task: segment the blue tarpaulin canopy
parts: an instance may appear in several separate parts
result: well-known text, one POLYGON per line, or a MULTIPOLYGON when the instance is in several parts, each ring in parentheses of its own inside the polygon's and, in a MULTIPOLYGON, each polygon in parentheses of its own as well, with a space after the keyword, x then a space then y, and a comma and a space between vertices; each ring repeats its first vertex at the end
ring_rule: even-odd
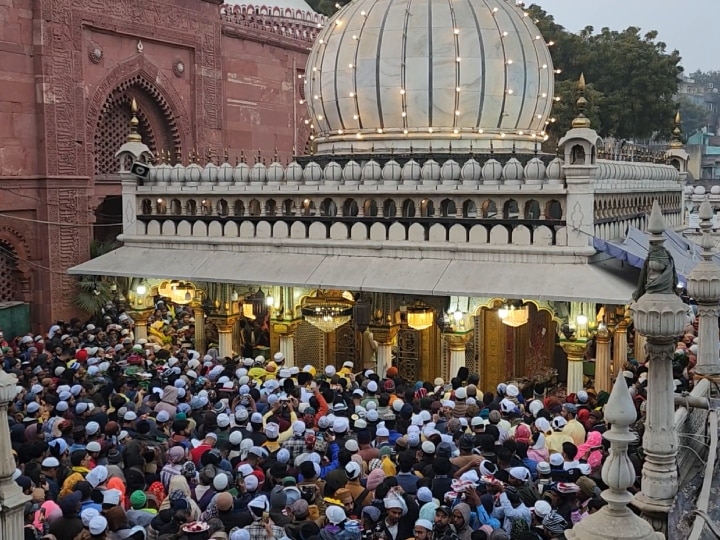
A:
MULTIPOLYGON (((593 242, 595 248, 619 260, 624 261, 636 268, 642 268, 649 249, 649 234, 630 226, 626 238, 622 242, 612 241, 607 241, 594 237, 593 242)), ((674 260, 678 276, 686 282, 692 270, 702 259, 701 255, 702 249, 696 244, 686 239, 682 235, 667 229, 663 234, 665 238, 664 246, 670 253, 674 260)), ((720 254, 715 254, 712 259, 720 265, 720 254)))

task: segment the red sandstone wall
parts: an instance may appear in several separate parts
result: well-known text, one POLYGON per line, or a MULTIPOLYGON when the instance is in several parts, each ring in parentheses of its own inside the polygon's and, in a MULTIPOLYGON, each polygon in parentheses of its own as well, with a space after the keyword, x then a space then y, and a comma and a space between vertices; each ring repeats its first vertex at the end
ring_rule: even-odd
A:
POLYGON ((292 153, 295 125, 300 154, 307 138, 304 106, 297 105, 294 122, 293 103, 301 97, 295 93, 310 44, 220 18, 216 0, 0 0, 0 207, 0 214, 37 220, 78 224, 77 228, 40 224, 0 216, 0 241, 10 243, 19 255, 21 288, 17 297, 33 303, 32 316, 35 329, 43 332, 55 319, 67 319, 77 313, 68 301, 74 294, 74 280, 65 274, 67 269, 86 259, 92 234, 93 208, 106 196, 120 193, 120 186, 105 182, 96 186, 93 176, 95 128, 105 100, 117 85, 139 73, 148 78, 167 102, 176 122, 184 156, 191 150, 231 148, 232 157, 242 149, 249 158, 259 150, 269 159, 276 149, 284 161, 292 153), (176 68, 180 61, 185 68, 180 74, 176 68))

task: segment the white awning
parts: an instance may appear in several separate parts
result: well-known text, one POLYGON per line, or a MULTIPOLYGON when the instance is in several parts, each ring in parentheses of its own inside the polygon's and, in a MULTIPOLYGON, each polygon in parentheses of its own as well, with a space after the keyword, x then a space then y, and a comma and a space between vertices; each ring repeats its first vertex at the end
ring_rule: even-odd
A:
POLYGON ((312 288, 341 289, 414 295, 532 298, 556 301, 585 301, 624 304, 628 302, 637 283, 638 271, 634 268, 614 266, 608 264, 512 263, 479 262, 442 259, 405 259, 377 256, 341 256, 282 253, 215 251, 132 247, 126 246, 69 269, 69 274, 178 279, 230 283, 256 284, 262 283, 312 288))

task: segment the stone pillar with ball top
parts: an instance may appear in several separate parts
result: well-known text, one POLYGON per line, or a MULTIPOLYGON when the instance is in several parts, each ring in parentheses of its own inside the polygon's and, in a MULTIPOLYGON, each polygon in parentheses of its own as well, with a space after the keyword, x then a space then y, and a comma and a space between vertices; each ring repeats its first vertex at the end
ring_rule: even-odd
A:
POLYGON ((8 426, 8 404, 17 396, 17 387, 18 381, 16 376, 0 369, 0 428, 3 432, 0 438, 0 506, 1 510, 0 527, 0 538, 7 539, 17 539, 24 538, 24 505, 30 499, 15 482, 12 477, 15 471, 15 462, 13 457, 8 426))
POLYGON ((697 264, 688 277, 687 289, 689 295, 697 301, 699 321, 698 330, 698 346, 697 363, 695 367, 696 375, 707 377, 716 377, 720 375, 720 360, 718 356, 718 317, 720 313, 720 268, 713 260, 714 241, 711 235, 712 227, 713 211, 707 195, 699 208, 700 228, 703 234, 699 244, 702 248, 702 261, 697 264))
POLYGON ((647 337, 647 359, 651 365, 648 374, 646 421, 643 448, 646 458, 643 466, 641 492, 636 495, 634 503, 656 530, 665 530, 667 526, 667 516, 678 490, 677 456, 678 442, 674 424, 674 390, 672 365, 677 338, 684 331, 686 307, 677 294, 677 276, 672 255, 663 247, 665 224, 659 205, 656 199, 648 224, 648 230, 651 235, 648 255, 641 273, 638 287, 633 296, 635 302, 631 305, 636 331, 647 337))
POLYGON ((633 513, 627 506, 633 501, 633 497, 627 489, 634 484, 635 478, 634 467, 628 456, 628 446, 636 440, 636 436, 628 429, 637 417, 636 410, 624 378, 617 377, 608 402, 604 410, 605 418, 611 427, 603 436, 611 443, 610 453, 602 467, 602 480, 609 487, 600 495, 608 504, 595 513, 584 518, 564 534, 570 540, 660 540, 665 538, 662 533, 654 531, 650 524, 633 513))

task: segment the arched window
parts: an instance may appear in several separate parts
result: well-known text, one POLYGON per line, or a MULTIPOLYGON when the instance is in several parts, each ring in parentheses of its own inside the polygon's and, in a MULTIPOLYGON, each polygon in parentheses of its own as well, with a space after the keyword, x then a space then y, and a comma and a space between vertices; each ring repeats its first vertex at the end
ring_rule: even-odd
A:
POLYGON ((170 210, 171 214, 176 215, 180 215, 182 210, 181 203, 178 199, 172 199, 170 205, 170 210))
POLYGON ((17 266, 18 258, 14 247, 9 243, 4 241, 0 241, 0 302, 16 300, 18 297, 19 290, 17 286, 17 266))
POLYGON ((388 199, 383 202, 383 213, 384 217, 395 217, 397 212, 395 201, 391 199, 388 199))
POLYGON ((277 204, 275 200, 274 199, 270 199, 266 201, 266 215, 271 216, 275 216, 277 213, 277 204))
POLYGON ((187 205, 187 214, 192 216, 197 215, 197 203, 194 199, 189 199, 187 205))
POLYGON ((411 217, 415 217, 415 206, 414 202, 410 199, 406 199, 403 203, 402 214, 403 217, 407 218, 411 217))
POLYGON ((245 206, 242 200, 236 200, 234 204, 234 215, 237 216, 244 216, 245 214, 245 206))
POLYGON ((519 207, 517 201, 513 199, 508 199, 510 200, 506 201, 503 207, 503 219, 518 219, 520 216, 519 211, 519 207))
POLYGON ((202 200, 201 205, 201 213, 204 217, 205 216, 211 215, 212 211, 211 205, 209 201, 205 199, 206 200, 202 200))
POLYGON ((261 214, 261 207, 260 202, 256 199, 254 199, 249 202, 248 212, 250 216, 260 216, 261 214))
POLYGON ((535 220, 540 218, 540 207, 539 203, 535 200, 529 200, 525 205, 525 210, 524 215, 525 219, 535 220))
POLYGON ((332 217, 337 215, 337 207, 333 199, 329 198, 325 198, 322 202, 320 206, 320 215, 325 216, 332 217))
POLYGON ((434 204, 432 200, 428 199, 423 199, 421 202, 421 217, 434 217, 434 204))
POLYGON ((486 199, 482 204, 481 209, 482 214, 482 218, 495 218, 497 215, 497 207, 494 201, 490 199, 486 199))
POLYGON ((143 199, 142 202, 141 207, 143 216, 144 215, 148 215, 152 214, 152 203, 150 199, 143 199))
POLYGON ((477 208, 475 202, 471 200, 466 200, 463 204, 463 218, 477 218, 477 208))
POLYGON ((457 214, 457 209, 454 201, 450 199, 444 199, 441 203, 441 217, 455 217, 457 214))
POLYGON ((355 217, 358 215, 359 211, 357 203, 354 199, 346 199, 343 205, 343 216, 350 217, 355 217))
POLYGON ((554 199, 549 201, 546 205, 545 218, 551 220, 562 220, 562 207, 561 203, 557 200, 554 199))
POLYGON ((363 206, 364 210, 364 215, 368 217, 376 217, 378 214, 378 207, 376 201, 372 199, 369 199, 364 202, 363 206))
POLYGON ((290 216, 294 215, 295 208, 295 204, 293 200, 291 199, 287 199, 283 201, 282 206, 282 215, 285 216, 290 216))
POLYGON ((222 199, 217 202, 216 209, 217 215, 224 217, 228 216, 228 204, 226 200, 222 199))
POLYGON ((302 216, 314 216, 316 211, 315 202, 309 199, 304 199, 302 206, 302 216))
POLYGON ((164 199, 160 198, 156 200, 156 213, 160 215, 165 215, 167 212, 167 203, 164 199))

